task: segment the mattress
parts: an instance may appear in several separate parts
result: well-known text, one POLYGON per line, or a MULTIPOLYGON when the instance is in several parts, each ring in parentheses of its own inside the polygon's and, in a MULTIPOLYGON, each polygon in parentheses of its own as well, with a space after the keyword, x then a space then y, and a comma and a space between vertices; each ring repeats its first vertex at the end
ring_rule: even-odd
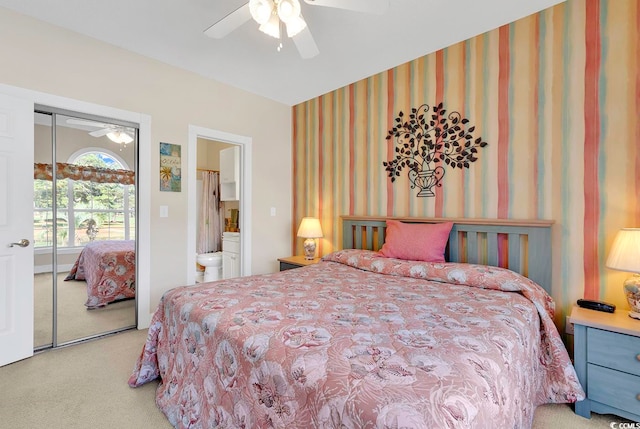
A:
POLYGON ((85 280, 87 285, 87 300, 85 305, 91 309, 105 306, 112 302, 135 297, 135 281, 136 277, 135 262, 135 240, 104 240, 89 242, 82 250, 65 280, 85 280))
POLYGON ((549 295, 533 281, 506 269, 473 264, 416 262, 382 257, 377 251, 343 250, 324 257, 319 264, 271 274, 232 279, 173 289, 166 292, 153 316, 148 336, 128 383, 135 387, 160 378, 155 401, 175 428, 241 427, 254 428, 301 428, 324 427, 367 428, 405 427, 410 428, 446 428, 531 427, 536 406, 547 403, 570 403, 585 397, 553 321, 553 302, 549 295))

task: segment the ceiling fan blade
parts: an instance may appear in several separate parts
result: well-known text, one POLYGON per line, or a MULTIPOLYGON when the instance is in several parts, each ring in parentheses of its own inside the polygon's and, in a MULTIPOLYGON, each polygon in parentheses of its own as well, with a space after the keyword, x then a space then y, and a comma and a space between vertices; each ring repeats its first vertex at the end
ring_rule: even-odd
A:
POLYGON ((376 14, 380 15, 387 11, 389 4, 389 0, 304 0, 307 4, 321 6, 337 8, 354 11, 376 14))
POLYGON ((300 55, 304 59, 308 59, 316 56, 320 53, 317 45, 308 27, 307 27, 296 35, 292 37, 292 39, 300 55))
POLYGON ((231 32, 243 24, 251 19, 251 15, 248 1, 247 3, 229 14, 205 30, 204 34, 210 37, 219 39, 224 37, 231 32))
POLYGON ((94 137, 100 137, 105 135, 112 131, 114 131, 113 128, 102 128, 104 129, 97 130, 89 133, 89 135, 93 136, 94 137))

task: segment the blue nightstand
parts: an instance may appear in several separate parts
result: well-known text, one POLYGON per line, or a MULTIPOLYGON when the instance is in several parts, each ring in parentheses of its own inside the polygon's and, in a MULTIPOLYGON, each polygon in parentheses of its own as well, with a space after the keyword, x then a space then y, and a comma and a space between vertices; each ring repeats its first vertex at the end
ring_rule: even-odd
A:
POLYGON ((316 258, 311 260, 307 260, 304 256, 290 256, 292 257, 280 258, 278 259, 280 266, 280 271, 288 270, 310 265, 320 262, 321 258, 316 258))
POLYGON ((570 319, 574 326, 574 364, 579 380, 588 396, 586 400, 576 403, 575 413, 589 419, 592 411, 601 414, 612 414, 640 422, 640 320, 630 318, 627 311, 618 310, 614 314, 581 308, 576 306, 572 311, 570 319))

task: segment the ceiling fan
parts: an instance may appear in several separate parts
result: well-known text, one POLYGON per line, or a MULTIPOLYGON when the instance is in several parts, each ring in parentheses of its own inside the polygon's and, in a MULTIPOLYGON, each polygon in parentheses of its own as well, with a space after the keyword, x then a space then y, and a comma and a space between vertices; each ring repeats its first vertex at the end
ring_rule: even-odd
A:
POLYGON ((125 145, 133 141, 133 132, 130 128, 118 125, 80 119, 69 118, 65 121, 71 125, 79 125, 85 127, 97 128, 97 129, 88 133, 90 135, 94 137, 99 137, 106 136, 113 142, 125 145))
MULTIPOLYGON (((275 38, 280 39, 283 28, 286 28, 287 36, 292 39, 299 53, 302 58, 311 58, 319 54, 319 50, 311 33, 301 13, 300 0, 249 0, 248 2, 209 27, 204 32, 207 36, 218 39, 222 38, 251 19, 258 23, 260 31, 275 38)), ((377 14, 385 13, 389 5, 389 0, 303 0, 308 5, 336 8, 353 11, 377 14)))

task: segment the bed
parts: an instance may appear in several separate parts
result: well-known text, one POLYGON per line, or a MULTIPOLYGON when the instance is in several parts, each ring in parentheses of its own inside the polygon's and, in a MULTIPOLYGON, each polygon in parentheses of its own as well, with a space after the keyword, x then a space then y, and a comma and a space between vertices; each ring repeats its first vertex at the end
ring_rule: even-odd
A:
POLYGON ((99 241, 93 241, 85 245, 70 271, 65 280, 86 280, 87 296, 85 306, 90 309, 103 307, 112 302, 135 298, 135 281, 136 277, 135 262, 135 240, 103 240, 99 241))
MULTIPOLYGON (((155 401, 175 428, 241 427, 246 428, 444 428, 531 427, 536 406, 547 403, 572 403, 585 397, 553 321, 553 302, 544 288, 523 273, 549 287, 551 260, 550 222, 455 221, 442 242, 448 262, 416 261, 385 256, 382 251, 391 240, 386 237, 387 219, 343 217, 343 249, 326 256, 318 264, 286 271, 175 288, 165 293, 152 319, 148 336, 128 383, 133 387, 160 378, 155 401)), ((395 219, 413 223, 446 223, 439 219, 395 219)))

